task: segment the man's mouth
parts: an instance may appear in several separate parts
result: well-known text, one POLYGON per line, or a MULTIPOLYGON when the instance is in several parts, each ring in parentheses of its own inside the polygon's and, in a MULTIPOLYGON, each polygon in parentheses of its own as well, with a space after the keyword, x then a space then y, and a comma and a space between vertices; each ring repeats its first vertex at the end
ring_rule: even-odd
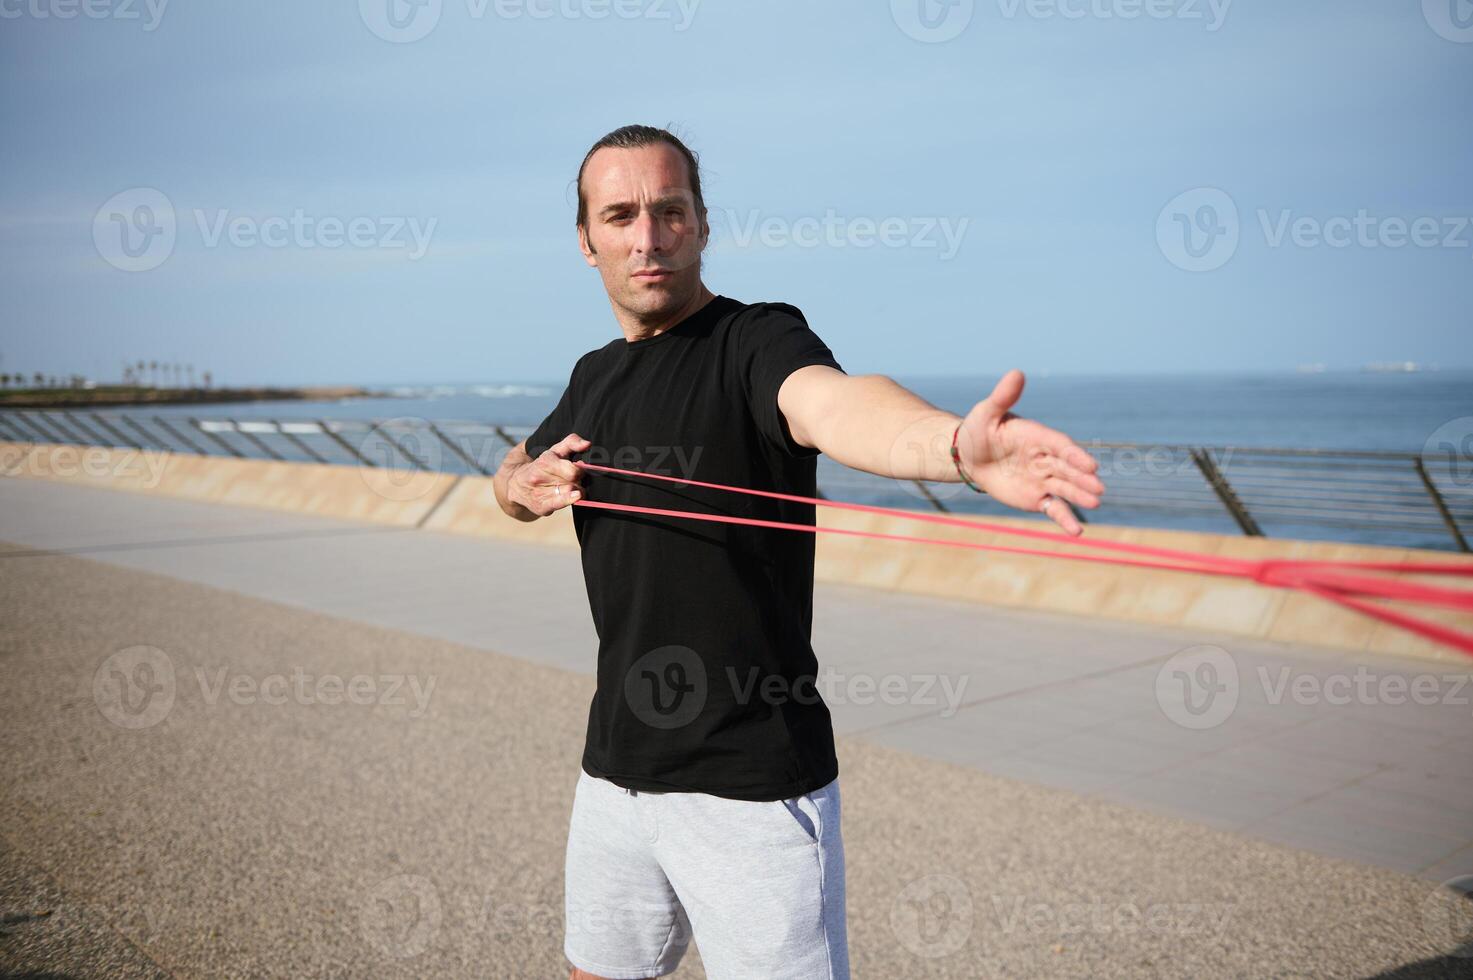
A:
POLYGON ((673 275, 672 270, 660 269, 652 269, 634 273, 633 278, 637 280, 652 281, 659 281, 667 278, 673 275))

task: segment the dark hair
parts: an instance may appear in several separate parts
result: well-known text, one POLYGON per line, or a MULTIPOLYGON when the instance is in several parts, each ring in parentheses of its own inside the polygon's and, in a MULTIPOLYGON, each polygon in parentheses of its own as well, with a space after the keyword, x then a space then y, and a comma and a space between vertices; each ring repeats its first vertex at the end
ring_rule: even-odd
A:
POLYGON ((635 149, 663 142, 677 150, 686 161, 691 189, 698 214, 704 213, 705 209, 701 186, 698 157, 676 136, 667 130, 643 125, 628 125, 615 130, 598 140, 590 149, 584 158, 577 175, 577 194, 578 202, 576 226, 582 229, 587 221, 587 203, 582 184, 583 175, 590 159, 599 150, 605 148, 635 149))

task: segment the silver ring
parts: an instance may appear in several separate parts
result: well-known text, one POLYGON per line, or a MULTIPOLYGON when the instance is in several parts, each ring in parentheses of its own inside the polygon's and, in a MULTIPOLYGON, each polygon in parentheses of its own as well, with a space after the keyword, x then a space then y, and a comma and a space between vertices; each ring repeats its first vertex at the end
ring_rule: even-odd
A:
POLYGON ((1051 503, 1055 502, 1055 498, 1051 495, 1045 495, 1040 507, 1042 512, 1047 513, 1048 508, 1051 503))

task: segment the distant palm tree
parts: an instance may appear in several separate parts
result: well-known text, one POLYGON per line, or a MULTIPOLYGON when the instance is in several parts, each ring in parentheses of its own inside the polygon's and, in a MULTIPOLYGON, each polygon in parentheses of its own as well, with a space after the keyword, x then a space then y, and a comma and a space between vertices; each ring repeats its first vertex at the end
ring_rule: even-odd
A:
POLYGON ((146 369, 146 362, 140 359, 140 360, 136 362, 136 371, 138 382, 142 385, 146 369))
POLYGON ((158 373, 159 363, 156 359, 149 362, 151 383, 156 388, 158 384, 158 373))
POLYGON ((187 365, 187 370, 189 382, 189 386, 192 390, 196 385, 195 378, 195 370, 192 363, 187 365))
POLYGON ((210 388, 212 383, 212 373, 209 371, 204 371, 202 375, 203 384, 206 389, 210 388))
POLYGON ((43 386, 44 382, 44 374, 38 371, 33 373, 33 386, 39 388, 43 386))

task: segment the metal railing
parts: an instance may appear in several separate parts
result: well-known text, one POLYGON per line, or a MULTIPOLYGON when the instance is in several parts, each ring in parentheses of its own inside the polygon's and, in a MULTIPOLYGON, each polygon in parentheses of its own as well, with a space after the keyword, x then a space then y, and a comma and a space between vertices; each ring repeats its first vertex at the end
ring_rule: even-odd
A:
MULTIPOLYGON (((1473 526, 1473 460, 1453 453, 1438 457, 1415 453, 1095 442, 1081 444, 1097 458, 1108 489, 1101 508, 1078 516, 1121 523, 1209 530, 1234 528, 1249 536, 1325 536, 1381 543, 1399 543, 1469 552, 1467 529, 1473 526)), ((240 419, 62 410, 0 410, 0 440, 161 450, 196 454, 491 475, 505 452, 531 432, 531 428, 464 420, 392 419, 240 419)), ((827 495, 889 505, 930 507, 945 512, 1017 514, 956 484, 915 484, 864 474, 820 457, 820 486, 827 495)))

